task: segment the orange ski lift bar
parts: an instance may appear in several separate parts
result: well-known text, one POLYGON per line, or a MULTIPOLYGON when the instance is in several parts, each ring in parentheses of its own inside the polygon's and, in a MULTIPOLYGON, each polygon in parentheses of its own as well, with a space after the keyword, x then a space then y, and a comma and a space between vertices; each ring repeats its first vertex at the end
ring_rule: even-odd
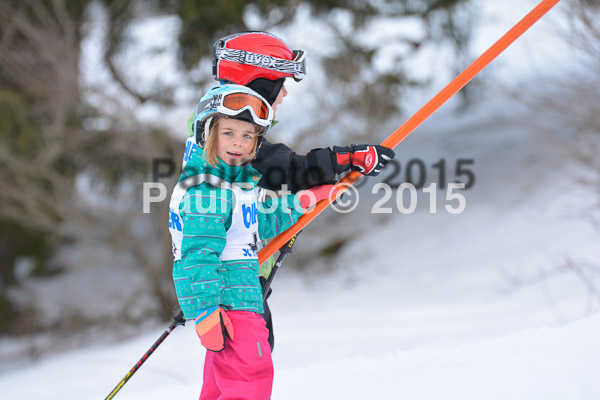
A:
MULTIPOLYGON (((380 144, 389 148, 394 148, 420 125, 442 105, 468 83, 484 68, 560 1, 561 0, 543 0, 486 51, 471 64, 410 118, 380 144)), ((362 176, 359 172, 353 171, 348 174, 336 184, 338 190, 335 196, 326 201, 319 202, 312 211, 308 212, 300 217, 297 223, 270 241, 258 254, 259 264, 265 261, 324 210, 350 186, 362 176)))

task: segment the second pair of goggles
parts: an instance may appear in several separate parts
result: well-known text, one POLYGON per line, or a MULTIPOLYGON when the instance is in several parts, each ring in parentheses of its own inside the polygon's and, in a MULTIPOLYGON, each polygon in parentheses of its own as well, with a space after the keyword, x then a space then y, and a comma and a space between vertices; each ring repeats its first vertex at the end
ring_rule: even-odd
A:
POLYGON ((263 68, 286 74, 293 75, 294 80, 301 81, 306 75, 306 68, 305 59, 306 53, 302 50, 293 50, 293 60, 287 60, 271 56, 251 52, 244 50, 231 49, 219 46, 215 50, 214 56, 216 64, 220 59, 263 68))
POLYGON ((254 123, 262 127, 269 127, 272 123, 274 117, 272 108, 269 103, 257 94, 244 86, 228 84, 220 87, 225 90, 217 90, 209 97, 199 102, 196 108, 196 116, 205 115, 207 111, 219 113, 228 116, 234 117, 239 115, 246 111, 248 111, 254 123))

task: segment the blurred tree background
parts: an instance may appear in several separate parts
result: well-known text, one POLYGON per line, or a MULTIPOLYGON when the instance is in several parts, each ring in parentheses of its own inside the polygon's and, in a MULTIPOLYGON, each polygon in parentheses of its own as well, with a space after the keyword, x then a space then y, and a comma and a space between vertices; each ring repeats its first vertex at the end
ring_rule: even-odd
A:
MULTIPOLYGON (((0 7, 0 333, 15 335, 45 331, 64 332, 110 320, 113 327, 123 322, 138 323, 149 318, 166 318, 175 302, 170 276, 171 266, 170 241, 166 224, 166 204, 154 204, 150 215, 141 213, 142 182, 152 180, 152 160, 160 158, 180 159, 183 149, 185 118, 175 127, 157 123, 174 108, 185 105, 189 111, 211 81, 211 44, 218 38, 236 31, 253 30, 283 31, 299 21, 299 14, 308 14, 312 28, 306 27, 303 40, 317 42, 322 39, 310 37, 316 27, 328 33, 320 51, 307 55, 318 68, 307 72, 319 76, 319 70, 327 76, 321 92, 312 99, 315 109, 324 110, 299 131, 297 137, 304 137, 325 125, 340 125, 346 140, 371 134, 391 116, 398 117, 406 88, 427 83, 428 78, 417 77, 406 69, 405 61, 432 43, 450 43, 456 72, 467 66, 475 3, 468 0, 438 0, 366 1, 322 0, 286 1, 276 0, 207 2, 188 0, 4 0, 0 7), (161 80, 142 86, 133 71, 151 71, 154 65, 122 62, 131 49, 131 27, 158 16, 168 16, 179 21, 176 39, 178 80, 176 85, 161 80), (85 269, 101 271, 95 280, 111 282, 109 274, 131 270, 125 289, 120 288, 119 307, 109 306, 109 298, 95 300, 102 313, 88 311, 85 288, 78 288, 76 279, 65 291, 74 290, 53 316, 43 290, 55 277, 85 269), (85 80, 86 62, 81 52, 85 41, 90 39, 93 26, 100 26, 97 46, 105 74, 93 84, 85 80), (414 31, 386 29, 386 36, 374 42, 370 34, 383 26, 400 27, 405 23, 415 27, 414 31), (140 109, 152 110, 154 118, 146 119, 140 109), (378 65, 384 57, 393 60, 382 67, 378 65), (71 249, 69 257, 61 256, 65 249, 71 249), (187 96, 177 95, 183 86, 187 96)), ((303 48, 298 39, 283 36, 292 48, 303 48)), ((170 191, 176 177, 162 180, 170 191)))

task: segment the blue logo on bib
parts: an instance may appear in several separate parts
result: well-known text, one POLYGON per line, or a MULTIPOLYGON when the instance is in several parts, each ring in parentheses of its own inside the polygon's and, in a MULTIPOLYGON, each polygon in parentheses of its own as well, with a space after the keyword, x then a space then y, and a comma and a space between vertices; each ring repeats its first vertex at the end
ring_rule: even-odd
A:
POLYGON ((173 210, 173 209, 169 208, 169 228, 171 228, 178 231, 182 231, 182 227, 179 215, 173 210))
POLYGON ((186 144, 185 152, 184 153, 184 158, 183 158, 185 162, 189 161, 189 160, 196 150, 197 150, 198 146, 194 143, 190 141, 187 141, 186 144))
POLYGON ((257 223, 258 210, 256 204, 254 203, 249 207, 245 205, 242 205, 243 218, 244 224, 246 228, 250 228, 250 226, 257 223))

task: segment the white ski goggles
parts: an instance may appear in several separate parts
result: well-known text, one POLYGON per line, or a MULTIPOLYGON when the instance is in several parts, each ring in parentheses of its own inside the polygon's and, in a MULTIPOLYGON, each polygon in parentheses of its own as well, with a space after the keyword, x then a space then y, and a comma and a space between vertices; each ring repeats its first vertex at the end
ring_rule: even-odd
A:
POLYGON ((274 117, 272 108, 268 102, 263 99, 249 93, 239 92, 234 92, 225 94, 219 93, 215 94, 210 98, 200 102, 196 108, 196 116, 200 115, 206 110, 215 110, 215 112, 228 116, 234 117, 239 115, 246 111, 251 115, 253 123, 262 127, 269 127, 272 123, 274 117))

